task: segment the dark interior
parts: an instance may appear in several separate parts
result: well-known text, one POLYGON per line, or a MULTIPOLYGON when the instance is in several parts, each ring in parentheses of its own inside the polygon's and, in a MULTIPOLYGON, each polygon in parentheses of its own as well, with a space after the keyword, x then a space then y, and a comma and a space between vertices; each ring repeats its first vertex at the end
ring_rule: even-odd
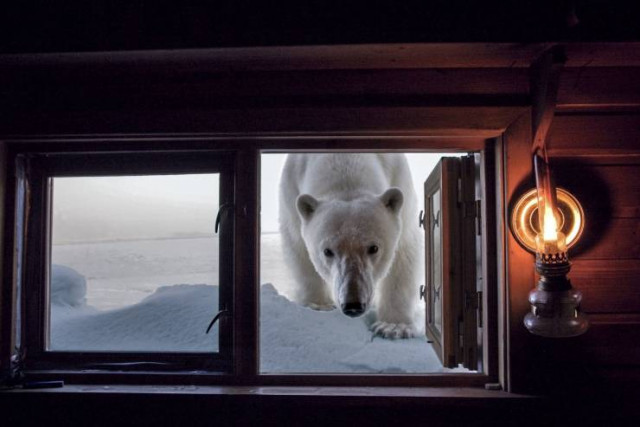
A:
MULTIPOLYGON (((236 291, 236 309, 245 323, 234 339, 237 357, 232 375, 195 377, 158 376, 149 372, 120 372, 118 376, 82 371, 66 372, 64 387, 31 390, 0 388, 0 425, 213 425, 401 423, 432 425, 490 424, 495 425, 628 425, 638 420, 640 392, 640 90, 640 26, 635 4, 627 1, 375 1, 357 5, 345 2, 301 2, 287 6, 272 2, 101 1, 9 2, 0 14, 0 191, 3 196, 0 307, 0 379, 10 378, 15 272, 15 153, 96 150, 127 152, 133 147, 169 151, 182 144, 192 150, 211 149, 233 151, 243 171, 236 182, 249 219, 256 214, 257 166, 260 150, 403 149, 486 149, 495 191, 485 199, 494 219, 485 225, 492 237, 487 245, 496 263, 490 292, 485 297, 488 362, 486 376, 471 381, 452 376, 431 379, 260 377, 255 362, 256 266, 250 262, 256 251, 255 223, 237 216, 235 256, 242 268, 235 269, 236 291), (531 308, 526 296, 536 283, 532 256, 519 245, 507 227, 509 208, 525 190, 534 187, 531 158, 532 137, 543 129, 558 185, 571 190, 583 204, 587 223, 583 238, 571 253, 571 282, 584 293, 582 308, 592 323, 587 333, 577 338, 551 339, 530 335, 521 322, 531 308), (565 60, 541 65, 560 49, 565 60)), ((30 378, 40 380, 58 379, 59 371, 37 371, 30 378)))

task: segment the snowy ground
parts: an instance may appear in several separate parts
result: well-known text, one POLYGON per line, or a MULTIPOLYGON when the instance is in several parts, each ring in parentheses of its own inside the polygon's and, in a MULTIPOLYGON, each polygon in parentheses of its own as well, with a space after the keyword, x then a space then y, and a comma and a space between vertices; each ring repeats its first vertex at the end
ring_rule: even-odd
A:
MULTIPOLYGON (((215 351, 217 347, 217 330, 207 335, 203 333, 217 309, 218 297, 216 282, 217 244, 216 238, 197 238, 60 245, 54 246, 53 263, 73 268, 84 277, 62 268, 54 272, 52 307, 52 323, 51 340, 52 350, 117 351, 215 351), (83 284, 86 277, 86 295, 83 284)), ((277 373, 307 372, 370 373, 419 373, 440 372, 444 371, 431 346, 423 338, 395 341, 372 337, 363 318, 350 319, 337 311, 319 313, 289 301, 293 283, 282 263, 278 234, 264 234, 262 238, 261 283, 274 283, 262 285, 260 311, 260 363, 262 372, 277 373)))

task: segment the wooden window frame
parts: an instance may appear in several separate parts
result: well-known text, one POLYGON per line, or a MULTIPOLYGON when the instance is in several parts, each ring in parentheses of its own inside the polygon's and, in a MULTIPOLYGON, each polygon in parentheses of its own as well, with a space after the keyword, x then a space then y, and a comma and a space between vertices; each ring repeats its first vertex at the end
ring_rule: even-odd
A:
MULTIPOLYGON (((207 150, 192 151, 176 150, 171 151, 141 150, 120 152, 94 151, 58 151, 54 149, 50 151, 28 151, 15 155, 16 186, 27 188, 23 205, 28 209, 16 211, 16 217, 22 218, 15 234, 23 250, 16 250, 16 257, 22 258, 22 296, 21 344, 24 351, 23 365, 25 371, 67 370, 144 371, 172 371, 206 370, 214 372, 230 372, 232 368, 232 323, 227 316, 220 317, 218 325, 219 329, 218 351, 209 353, 197 352, 117 351, 47 350, 49 307, 48 300, 51 218, 51 192, 50 179, 57 177, 74 177, 208 173, 220 173, 220 205, 233 204, 235 173, 233 153, 207 150)), ((219 309, 233 305, 233 216, 223 215, 220 228, 219 309)), ((217 311, 212 306, 212 318, 217 311)))
MULTIPOLYGON (((174 365, 174 369, 153 369, 153 365, 142 363, 131 369, 97 369, 87 372, 83 363, 78 363, 73 357, 47 360, 46 363, 32 364, 24 371, 32 379, 63 379, 69 383, 140 384, 193 384, 287 386, 464 386, 481 386, 498 381, 497 310, 497 280, 487 285, 483 313, 485 317, 483 333, 483 371, 479 373, 450 373, 395 375, 341 374, 279 374, 259 373, 259 271, 260 257, 259 220, 260 154, 271 152, 310 151, 394 151, 398 152, 437 151, 480 152, 483 158, 482 165, 486 202, 483 206, 483 226, 485 230, 495 228, 496 213, 492 201, 495 191, 494 149, 499 140, 480 137, 472 138, 417 136, 388 138, 367 136, 331 137, 303 137, 274 140, 273 136, 242 138, 210 136, 184 137, 168 135, 163 136, 80 138, 41 138, 29 141, 17 140, 11 142, 8 157, 11 165, 21 156, 37 153, 54 153, 59 156, 84 153, 102 153, 108 156, 129 156, 134 163, 140 162, 137 156, 153 155, 156 151, 168 158, 182 152, 194 153, 217 152, 232 153, 239 170, 235 177, 236 208, 234 212, 235 226, 233 310, 234 314, 232 365, 193 373, 194 364, 174 365)), ((488 271, 486 277, 497 277, 496 256, 485 257, 483 268, 488 271)), ((133 356, 128 354, 114 362, 144 362, 149 360, 146 354, 133 356)), ((485 252, 495 248, 495 233, 485 233, 485 252)), ((8 180, 8 199, 15 199, 16 181, 8 180)), ((8 230, 14 230, 18 225, 13 218, 7 221, 8 230)), ((13 283, 16 271, 12 268, 4 271, 13 283)), ((83 172, 87 173, 94 165, 89 162, 83 172)), ((146 172, 158 171, 152 164, 146 172)), ((167 361, 175 363, 175 357, 170 356, 167 361)), ((15 175, 15 170, 11 170, 9 176, 15 175)), ((74 354, 83 358, 87 354, 74 354)))

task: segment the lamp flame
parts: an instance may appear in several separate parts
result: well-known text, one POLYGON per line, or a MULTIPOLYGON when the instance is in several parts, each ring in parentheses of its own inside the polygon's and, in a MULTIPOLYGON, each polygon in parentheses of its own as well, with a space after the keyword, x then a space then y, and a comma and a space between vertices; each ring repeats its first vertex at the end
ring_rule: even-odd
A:
POLYGON ((534 163, 538 200, 539 217, 541 234, 536 237, 536 247, 538 253, 545 254, 558 254, 566 252, 566 236, 559 229, 556 213, 558 210, 556 188, 551 175, 549 165, 543 153, 534 153, 534 163))
POLYGON ((558 224, 555 216, 549 203, 545 203, 544 209, 543 230, 543 240, 546 242, 556 242, 558 239, 558 224))

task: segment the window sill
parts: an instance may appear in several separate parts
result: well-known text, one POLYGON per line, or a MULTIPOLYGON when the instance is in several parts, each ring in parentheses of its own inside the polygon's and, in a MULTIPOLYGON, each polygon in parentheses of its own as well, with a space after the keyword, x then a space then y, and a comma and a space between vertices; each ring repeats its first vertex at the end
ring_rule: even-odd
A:
POLYGON ((0 394, 9 393, 36 393, 71 394, 75 393, 108 394, 163 395, 171 394, 198 395, 278 396, 283 397, 314 397, 329 398, 333 397, 352 398, 391 398, 453 400, 466 399, 534 399, 534 396, 510 393, 503 391, 493 391, 480 388, 464 387, 337 387, 311 386, 198 386, 192 385, 170 386, 146 385, 89 385, 71 384, 60 388, 38 389, 23 389, 1 390, 0 394))
POLYGON ((544 411, 549 399, 514 394, 501 391, 488 391, 482 388, 396 387, 370 387, 192 386, 91 385, 70 385, 57 389, 0 391, 0 401, 8 411, 2 418, 32 425, 50 421, 52 414, 64 414, 70 425, 112 425, 130 421, 147 425, 225 425, 360 425, 364 423, 374 425, 415 425, 415 421, 422 419, 429 425, 465 425, 469 423, 502 421, 520 422, 544 411))

